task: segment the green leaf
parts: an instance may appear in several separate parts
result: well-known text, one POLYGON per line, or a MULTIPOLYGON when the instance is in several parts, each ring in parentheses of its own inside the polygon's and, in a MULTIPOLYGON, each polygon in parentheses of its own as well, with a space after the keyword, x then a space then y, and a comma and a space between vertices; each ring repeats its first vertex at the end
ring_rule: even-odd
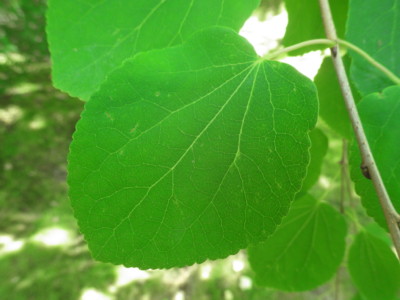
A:
POLYGON ((307 175, 303 182, 302 190, 297 194, 297 197, 303 196, 313 185, 317 182, 321 172, 322 163, 328 149, 328 139, 324 133, 320 129, 316 128, 310 132, 311 143, 310 154, 310 163, 307 170, 307 175))
POLYGON ((143 268, 163 268, 188 265, 208 259, 222 258, 265 238, 273 232, 287 211, 290 203, 300 188, 309 162, 309 131, 315 126, 317 115, 317 98, 314 84, 290 66, 282 63, 259 59, 250 44, 231 30, 220 27, 199 32, 181 46, 139 54, 113 73, 87 104, 77 127, 69 158, 69 173, 70 197, 81 229, 95 258, 99 260, 143 268))
POLYGON ((351 277, 362 295, 369 300, 390 300, 396 298, 396 294, 400 289, 400 266, 397 258, 387 244, 383 241, 364 231, 357 235, 350 249, 348 261, 348 266, 351 277))
POLYGON ((259 0, 249 0, 243 1, 229 0, 129 0, 77 1, 49 0, 49 7, 47 17, 47 31, 53 66, 53 83, 58 88, 86 101, 99 87, 111 71, 120 66, 125 59, 132 57, 138 52, 162 48, 181 43, 197 30, 216 25, 225 26, 238 30, 251 13, 259 4, 259 0))
MULTIPOLYGON (((320 106, 319 116, 336 132, 343 136, 345 138, 349 139, 353 136, 352 129, 347 110, 342 96, 341 91, 333 65, 331 57, 326 57, 323 62, 314 80, 317 87, 320 106)), ((350 59, 347 55, 343 57, 343 60, 347 74, 350 66, 350 59)), ((351 85, 354 98, 358 103, 359 96, 356 90, 351 85)))
MULTIPOLYGON (((375 93, 367 96, 358 104, 358 108, 363 126, 366 133, 369 144, 383 181, 394 206, 398 210, 400 210, 400 188, 400 157, 399 153, 400 145, 400 86, 393 86, 385 89, 382 93, 375 93)), ((362 202, 367 211, 368 215, 372 216, 380 225, 386 228, 386 222, 378 199, 371 180, 364 177, 360 171, 361 159, 358 148, 353 144, 350 160, 352 181, 354 181, 357 194, 361 196, 362 202)))
POLYGON ((354 295, 351 299, 352 300, 365 300, 362 296, 362 295, 358 293, 354 295))
MULTIPOLYGON (((285 4, 288 15, 288 23, 282 43, 285 47, 312 39, 322 38, 326 37, 322 20, 318 1, 314 0, 285 0, 285 4)), ((348 0, 336 0, 330 2, 332 13, 334 19, 337 32, 339 36, 344 36, 344 35, 348 4, 348 0)), ((290 52, 293 55, 299 55, 314 50, 323 49, 327 46, 315 45, 290 52)))
POLYGON ((392 242, 390 236, 387 231, 386 231, 380 226, 375 222, 372 222, 362 228, 368 233, 382 240, 390 247, 392 246, 392 242))
MULTIPOLYGON (((388 0, 384 1, 378 0, 350 0, 349 15, 347 25, 346 39, 365 51, 377 61, 385 66, 395 74, 400 75, 400 24, 399 20, 400 12, 400 0, 388 0)), ((349 51, 353 61, 351 67, 351 77, 360 92, 363 96, 373 92, 378 92, 389 86, 393 85, 393 82, 384 74, 369 63, 358 54, 353 51, 349 51)))
POLYGON ((342 260, 345 248, 346 224, 342 215, 330 206, 316 200, 307 194, 293 203, 287 215, 274 233, 267 240, 249 248, 248 252, 250 264, 256 275, 256 280, 259 284, 287 291, 301 291, 315 288, 328 280, 334 275, 342 260))

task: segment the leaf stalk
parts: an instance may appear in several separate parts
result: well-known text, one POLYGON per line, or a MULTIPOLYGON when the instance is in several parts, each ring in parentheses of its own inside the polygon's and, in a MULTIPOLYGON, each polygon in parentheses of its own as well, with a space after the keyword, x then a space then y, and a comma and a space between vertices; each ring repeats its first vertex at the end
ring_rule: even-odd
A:
POLYGON ((352 50, 360 55, 365 59, 372 65, 378 69, 383 73, 391 80, 395 83, 395 84, 400 85, 400 78, 384 66, 371 57, 370 55, 360 48, 353 44, 347 41, 339 39, 336 40, 339 44, 344 46, 352 50))
POLYGON ((387 68, 381 64, 373 58, 366 52, 360 48, 353 44, 347 41, 337 38, 335 39, 314 39, 306 41, 284 48, 272 53, 268 53, 260 59, 270 60, 278 58, 280 55, 294 51, 298 49, 312 45, 327 45, 327 47, 332 47, 338 44, 346 47, 347 48, 352 50, 357 53, 361 56, 372 65, 379 70, 389 78, 395 85, 400 85, 400 78, 387 68))
POLYGON ((288 47, 278 50, 277 51, 272 53, 268 53, 261 58, 263 59, 270 60, 278 57, 282 54, 284 54, 307 46, 314 45, 322 45, 324 44, 330 47, 334 46, 336 43, 333 41, 329 39, 315 39, 311 40, 308 40, 288 47))

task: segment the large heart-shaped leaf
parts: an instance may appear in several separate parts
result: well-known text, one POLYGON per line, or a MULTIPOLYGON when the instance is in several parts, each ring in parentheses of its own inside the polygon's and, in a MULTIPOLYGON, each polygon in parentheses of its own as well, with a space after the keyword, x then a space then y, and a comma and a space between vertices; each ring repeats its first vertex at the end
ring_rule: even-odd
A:
MULTIPOLYGON (((358 108, 364 129, 380 174, 393 204, 395 208, 400 211, 400 152, 400 86, 393 86, 385 89, 382 93, 377 93, 371 94, 366 97, 358 104, 358 108)), ((386 227, 386 221, 373 185, 371 181, 363 176, 360 170, 361 160, 358 149, 354 146, 350 159, 351 167, 351 175, 352 179, 355 183, 356 192, 361 196, 361 200, 369 215, 373 217, 381 226, 386 227)))
POLYGON ((258 5, 260 0, 248 0, 244 1, 230 0, 102 0, 78 1, 50 0, 47 18, 47 31, 53 66, 53 82, 56 87, 86 101, 105 79, 108 74, 122 63, 126 59, 142 51, 161 48, 180 43, 198 30, 217 25, 225 26, 238 30, 251 13, 258 5))
POLYGON ((143 268, 164 268, 187 265, 210 259, 222 258, 265 238, 275 230, 301 186, 309 160, 310 141, 308 133, 315 125, 317 116, 317 96, 313 83, 287 64, 259 59, 250 45, 232 30, 220 28, 201 31, 181 46, 140 54, 115 71, 87 104, 74 136, 69 159, 69 175, 70 195, 77 219, 93 254, 99 260, 143 268))

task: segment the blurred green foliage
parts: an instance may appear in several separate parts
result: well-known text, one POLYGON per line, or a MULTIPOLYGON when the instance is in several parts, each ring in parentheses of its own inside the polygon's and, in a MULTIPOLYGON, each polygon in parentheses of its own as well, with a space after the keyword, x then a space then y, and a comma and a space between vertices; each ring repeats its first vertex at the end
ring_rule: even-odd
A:
POLYGON ((0 9, 0 40, 5 46, 5 52, 12 52, 16 51, 31 61, 39 61, 48 60, 48 53, 45 32, 45 24, 46 0, 3 0, 0 9))

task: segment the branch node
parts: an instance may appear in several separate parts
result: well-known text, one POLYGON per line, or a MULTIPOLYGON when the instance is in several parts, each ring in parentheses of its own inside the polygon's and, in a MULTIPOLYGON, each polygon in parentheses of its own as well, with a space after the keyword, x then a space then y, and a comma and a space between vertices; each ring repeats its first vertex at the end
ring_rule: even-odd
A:
POLYGON ((330 48, 332 57, 335 58, 336 58, 336 57, 338 53, 338 48, 339 47, 335 46, 330 48))
POLYGON ((362 163, 360 167, 362 173, 364 177, 370 180, 372 179, 370 174, 368 166, 366 164, 362 163))

